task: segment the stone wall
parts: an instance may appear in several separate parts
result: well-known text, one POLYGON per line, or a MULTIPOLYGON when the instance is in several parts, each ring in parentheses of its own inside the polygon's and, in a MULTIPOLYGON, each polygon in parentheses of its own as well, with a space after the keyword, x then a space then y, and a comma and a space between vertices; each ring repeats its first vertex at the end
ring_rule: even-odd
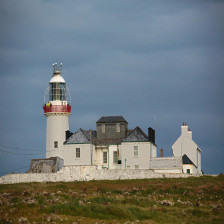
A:
POLYGON ((105 170, 107 169, 101 170, 97 169, 96 166, 66 166, 56 173, 43 173, 9 174, 4 176, 0 178, 0 184, 26 183, 33 182, 66 182, 79 181, 102 180, 111 180, 138 179, 161 178, 185 178, 193 175, 185 174, 171 174, 157 173, 150 170, 105 170))

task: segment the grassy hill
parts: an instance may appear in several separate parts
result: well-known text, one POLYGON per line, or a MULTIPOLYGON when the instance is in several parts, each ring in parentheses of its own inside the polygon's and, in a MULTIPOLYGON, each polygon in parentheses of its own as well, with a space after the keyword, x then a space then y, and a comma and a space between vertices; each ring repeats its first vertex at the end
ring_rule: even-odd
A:
POLYGON ((74 182, 64 183, 65 182, 53 183, 36 183, 0 185, 0 223, 74 223, 72 224, 81 223, 146 223, 224 223, 224 176, 220 175, 217 177, 206 176, 198 178, 174 179, 158 179, 136 180, 106 181, 74 182))

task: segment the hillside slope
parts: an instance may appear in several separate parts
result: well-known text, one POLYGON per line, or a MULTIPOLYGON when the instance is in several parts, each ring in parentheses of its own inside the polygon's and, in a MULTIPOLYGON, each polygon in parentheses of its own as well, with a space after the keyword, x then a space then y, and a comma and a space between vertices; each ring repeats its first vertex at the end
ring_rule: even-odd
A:
POLYGON ((81 223, 182 223, 224 223, 224 178, 222 174, 217 177, 206 176, 197 178, 169 179, 125 180, 119 181, 101 181, 58 183, 36 183, 22 184, 0 185, 0 223, 81 223))

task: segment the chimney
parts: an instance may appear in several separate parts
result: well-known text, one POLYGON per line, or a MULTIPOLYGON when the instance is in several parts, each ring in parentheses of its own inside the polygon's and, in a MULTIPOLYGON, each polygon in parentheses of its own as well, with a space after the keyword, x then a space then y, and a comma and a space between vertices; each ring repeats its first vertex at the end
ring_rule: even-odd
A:
POLYGON ((150 127, 148 129, 148 140, 153 143, 155 144, 155 130, 150 127))
POLYGON ((161 147, 160 153, 160 157, 163 157, 163 149, 161 147))
POLYGON ((188 136, 191 140, 192 138, 192 132, 189 128, 188 130, 188 136))
POLYGON ((92 129, 90 129, 90 141, 92 141, 92 129))
POLYGON ((185 122, 185 125, 183 122, 183 125, 181 127, 181 135, 184 136, 188 136, 188 127, 185 122))
POLYGON ((68 139, 73 133, 68 130, 67 130, 65 134, 66 134, 66 142, 68 139))

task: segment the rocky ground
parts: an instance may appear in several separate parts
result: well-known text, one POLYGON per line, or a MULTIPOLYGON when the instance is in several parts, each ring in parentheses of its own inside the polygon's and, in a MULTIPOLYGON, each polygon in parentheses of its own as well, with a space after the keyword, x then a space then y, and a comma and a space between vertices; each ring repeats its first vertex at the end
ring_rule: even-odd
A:
POLYGON ((52 223, 92 223, 96 224, 109 223, 183 223, 224 223, 224 178, 222 174, 217 177, 208 177, 177 179, 160 179, 138 180, 106 181, 75 182, 71 183, 36 183, 22 184, 0 185, 0 223, 19 223, 23 224, 52 223))

